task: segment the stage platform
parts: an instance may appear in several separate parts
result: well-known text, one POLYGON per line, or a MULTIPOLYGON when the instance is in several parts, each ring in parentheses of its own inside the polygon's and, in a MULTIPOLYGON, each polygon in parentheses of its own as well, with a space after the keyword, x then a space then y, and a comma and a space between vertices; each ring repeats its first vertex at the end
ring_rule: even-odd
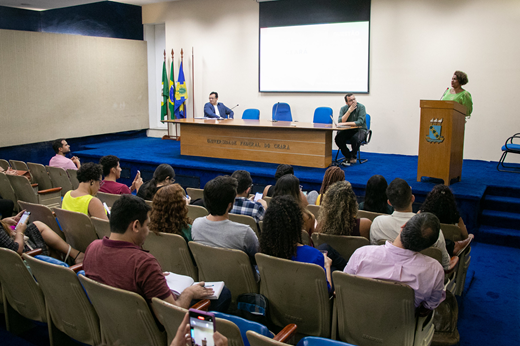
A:
MULTIPOLYGON (((274 184, 274 174, 278 164, 261 163, 250 161, 229 160, 180 155, 180 142, 172 140, 163 140, 156 138, 139 137, 131 139, 107 141, 83 145, 82 150, 73 152, 84 162, 98 161, 100 157, 110 154, 119 156, 123 170, 122 181, 129 184, 139 168, 145 181, 151 179, 156 166, 162 163, 168 163, 175 169, 177 182, 186 187, 203 187, 205 183, 218 175, 229 174, 238 169, 244 169, 251 173, 257 191, 267 184, 274 184)), ((496 162, 473 160, 464 160, 462 180, 450 186, 457 197, 461 213, 470 231, 477 233, 486 193, 490 188, 520 191, 520 178, 519 174, 498 172, 496 168, 496 162)), ((398 177, 406 180, 410 185, 416 198, 416 208, 421 204, 427 193, 440 181, 424 179, 420 182, 416 182, 417 156, 368 153, 362 152, 362 157, 367 158, 368 162, 343 168, 347 179, 355 189, 356 195, 362 198, 366 183, 373 174, 383 175, 389 182, 398 177)), ((305 190, 319 190, 325 169, 294 166, 296 175, 300 180, 305 190)))

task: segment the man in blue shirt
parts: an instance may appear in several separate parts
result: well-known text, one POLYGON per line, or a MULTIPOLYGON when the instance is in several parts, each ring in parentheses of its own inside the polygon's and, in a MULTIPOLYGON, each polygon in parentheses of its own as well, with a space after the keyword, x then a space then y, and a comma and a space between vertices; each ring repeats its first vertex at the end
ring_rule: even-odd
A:
POLYGON ((338 125, 340 124, 359 127, 354 129, 344 130, 338 132, 335 138, 335 142, 345 157, 344 165, 349 165, 352 163, 356 163, 357 159, 357 154, 361 143, 365 138, 367 129, 366 122, 366 113, 365 106, 357 102, 356 97, 351 93, 345 94, 346 105, 341 108, 338 120, 338 125), (347 142, 351 142, 352 150, 351 152, 347 147, 347 142))
POLYGON ((205 104, 204 109, 204 116, 210 118, 233 118, 234 113, 231 109, 227 107, 222 103, 218 103, 218 92, 211 92, 209 96, 209 102, 205 104))

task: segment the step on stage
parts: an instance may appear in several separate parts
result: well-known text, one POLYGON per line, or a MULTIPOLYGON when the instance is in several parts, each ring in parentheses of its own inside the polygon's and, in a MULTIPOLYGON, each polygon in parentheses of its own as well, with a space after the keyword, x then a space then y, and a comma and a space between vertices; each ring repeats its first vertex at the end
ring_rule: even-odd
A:
MULTIPOLYGON (((180 155, 180 142, 172 140, 162 140, 157 138, 137 137, 132 139, 110 141, 82 146, 83 150, 74 152, 83 162, 98 161, 103 155, 114 155, 120 158, 120 163, 123 170, 120 181, 129 185, 139 168, 145 181, 150 180, 156 167, 163 162, 169 164, 175 169, 177 182, 186 187, 203 187, 205 183, 218 175, 231 174, 234 170, 243 169, 251 173, 256 191, 262 190, 265 185, 274 184, 274 174, 278 164, 180 155)), ((496 171, 496 162, 473 160, 464 160, 461 182, 455 183, 450 186, 457 198, 461 214, 470 232, 478 233, 479 217, 488 190, 505 190, 509 193, 520 197, 520 174, 496 171)), ((352 185, 358 197, 363 196, 366 183, 371 176, 377 174, 384 176, 389 184, 396 176, 409 182, 416 199, 415 209, 419 207, 428 193, 439 181, 423 179, 420 183, 416 181, 418 157, 414 156, 370 153, 362 152, 362 157, 369 160, 365 163, 344 167, 345 177, 352 185)), ((295 173, 306 190, 319 190, 326 168, 313 168, 294 165, 295 173)), ((502 227, 509 229, 511 225, 502 227)), ((520 236, 520 228, 516 231, 520 236)), ((332 155, 337 155, 333 150, 332 155)))

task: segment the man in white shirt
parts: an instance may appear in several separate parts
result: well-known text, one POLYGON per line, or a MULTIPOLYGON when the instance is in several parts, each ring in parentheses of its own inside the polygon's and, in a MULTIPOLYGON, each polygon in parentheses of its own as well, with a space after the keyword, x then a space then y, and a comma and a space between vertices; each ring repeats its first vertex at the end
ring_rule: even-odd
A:
POLYGON ((211 118, 233 118, 234 112, 223 104, 218 102, 218 92, 211 92, 209 96, 209 102, 205 104, 204 109, 204 116, 211 118))
MULTIPOLYGON (((415 197, 412 193, 412 189, 405 180, 396 177, 389 185, 386 191, 388 202, 395 210, 391 215, 383 215, 379 216, 374 219, 370 229, 370 241, 372 245, 378 245, 378 240, 388 240, 392 241, 399 235, 402 226, 408 222, 415 214, 412 209, 413 202, 415 201, 415 197)), ((445 239, 443 233, 439 231, 439 236, 437 240, 432 246, 441 249, 442 255, 442 265, 445 269, 449 268, 450 260, 450 256, 447 251, 445 239)))

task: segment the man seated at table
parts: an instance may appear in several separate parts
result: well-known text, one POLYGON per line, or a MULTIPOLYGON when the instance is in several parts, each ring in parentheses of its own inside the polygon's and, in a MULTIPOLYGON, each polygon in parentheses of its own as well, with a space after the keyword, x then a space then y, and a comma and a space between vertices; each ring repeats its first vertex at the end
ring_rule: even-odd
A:
POLYGON ((138 191, 141 186, 143 182, 140 176, 140 172, 138 171, 130 188, 124 184, 115 181, 120 178, 121 172, 120 162, 119 158, 113 155, 108 155, 102 157, 99 162, 103 169, 104 180, 102 182, 99 191, 104 193, 117 194, 129 194, 134 191, 138 191))
MULTIPOLYGON (((194 299, 203 299, 212 295, 214 291, 210 288, 205 288, 202 283, 188 287, 178 296, 174 295, 168 286, 160 265, 156 258, 141 247, 149 234, 150 212, 151 208, 142 198, 131 195, 122 195, 114 204, 111 210, 110 226, 111 232, 109 237, 93 241, 86 250, 83 265, 87 277, 101 283, 114 287, 138 293, 150 304, 153 297, 157 297, 178 306, 188 309, 194 299)), ((222 292, 219 300, 212 300, 212 308, 224 312, 230 304, 230 291, 226 288, 222 292)))
POLYGON ((74 156, 70 159, 65 156, 66 154, 70 153, 70 146, 65 139, 56 139, 52 144, 53 150, 55 151, 56 155, 49 160, 49 166, 53 167, 57 167, 61 168, 65 170, 70 169, 76 170, 80 168, 81 165, 78 157, 74 156))
POLYGON ((210 213, 208 216, 195 219, 192 226, 192 237, 193 241, 209 246, 216 247, 234 249, 244 251, 254 263, 254 256, 258 252, 259 244, 258 238, 252 229, 247 225, 235 222, 229 221, 229 213, 234 204, 237 188, 237 180, 229 176, 218 176, 206 184, 204 188, 204 201, 206 208, 210 213))
POLYGON ((233 118, 234 112, 223 104, 218 102, 218 92, 211 92, 209 96, 209 102, 205 104, 204 109, 204 116, 210 118, 233 118))
POLYGON ((344 272, 349 274, 376 279, 400 282, 409 285, 415 292, 415 307, 421 306, 432 311, 445 299, 446 295, 444 288, 444 270, 438 261, 419 252, 430 247, 438 240, 440 232, 440 222, 434 214, 425 212, 414 216, 405 224, 393 242, 387 240, 385 245, 377 246, 365 246, 356 250, 349 260, 344 272))

